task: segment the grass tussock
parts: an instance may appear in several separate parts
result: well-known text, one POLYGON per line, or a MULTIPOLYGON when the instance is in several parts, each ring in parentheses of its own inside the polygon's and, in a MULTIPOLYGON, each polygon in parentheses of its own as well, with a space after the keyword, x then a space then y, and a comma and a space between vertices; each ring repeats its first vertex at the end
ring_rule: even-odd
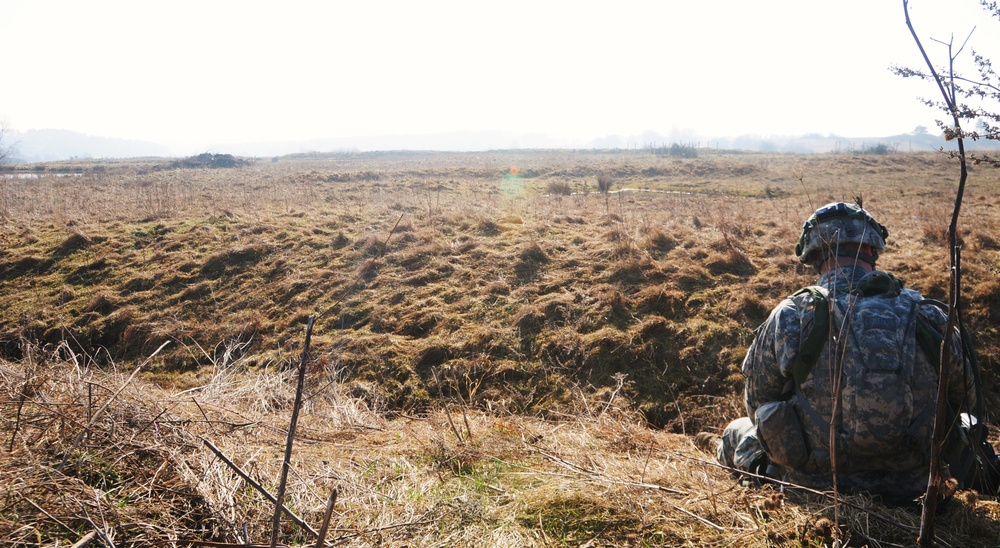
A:
MULTIPOLYGON (((740 362, 754 330, 779 300, 816 278, 791 255, 804 218, 823 202, 864 194, 866 207, 891 231, 880 265, 932 298, 947 298, 946 226, 952 196, 939 187, 948 159, 931 154, 881 157, 703 154, 696 158, 666 158, 639 153, 367 154, 288 158, 227 169, 201 169, 110 161, 77 177, 10 181, 0 225, 0 378, 7 393, 0 432, 10 448, 2 460, 0 484, 14 485, 0 515, 0 535, 22 545, 72 543, 91 530, 118 547, 190 537, 232 543, 265 540, 270 509, 203 444, 205 438, 273 488, 290 407, 295 363, 307 317, 317 315, 291 506, 315 525, 332 486, 342 489, 334 521, 340 544, 429 545, 796 545, 839 536, 857 545, 909 544, 913 516, 862 498, 832 514, 830 502, 743 489, 691 445, 691 434, 716 431, 742 413, 740 362), (164 343, 170 343, 127 384, 126 375, 164 343), (615 183, 603 192, 592 192, 600 176, 615 183), (106 402, 105 418, 86 427, 106 402)), ((995 405, 1000 351, 998 268, 996 173, 975 173, 963 217, 965 313, 979 350, 989 407, 995 405)), ((976 538, 995 538, 995 501, 963 499, 939 527, 951 545, 975 545, 976 538)), ((284 542, 305 544, 309 533, 288 525, 284 542)))

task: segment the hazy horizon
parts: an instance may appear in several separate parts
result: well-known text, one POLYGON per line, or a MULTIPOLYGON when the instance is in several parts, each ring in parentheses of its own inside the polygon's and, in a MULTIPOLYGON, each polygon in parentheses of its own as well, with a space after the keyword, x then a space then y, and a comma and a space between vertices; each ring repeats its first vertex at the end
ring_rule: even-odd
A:
MULTIPOLYGON (((467 152, 497 150, 559 149, 572 150, 595 149, 629 149, 633 150, 680 145, 708 149, 811 153, 840 152, 862 152, 878 147, 892 151, 908 152, 949 148, 941 136, 929 133, 919 135, 911 133, 887 136, 854 137, 812 134, 793 136, 772 136, 746 135, 729 138, 687 140, 678 135, 670 137, 648 132, 638 136, 623 136, 611 135, 585 142, 561 140, 542 134, 522 134, 510 132, 453 132, 418 135, 394 135, 277 141, 253 143, 219 143, 203 148, 173 150, 162 144, 146 141, 90 136, 66 130, 49 128, 15 132, 9 136, 17 143, 12 160, 16 163, 36 163, 75 159, 104 159, 146 157, 184 157, 208 152, 250 157, 272 157, 304 153, 392 151, 399 150, 449 152, 467 152)), ((990 141, 977 144, 969 143, 969 148, 995 148, 990 141)))

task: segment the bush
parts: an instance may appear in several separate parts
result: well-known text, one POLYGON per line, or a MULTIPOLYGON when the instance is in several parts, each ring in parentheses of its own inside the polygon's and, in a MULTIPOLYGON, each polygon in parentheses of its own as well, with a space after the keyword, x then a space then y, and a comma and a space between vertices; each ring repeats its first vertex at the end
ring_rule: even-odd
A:
POLYGON ((895 148, 883 143, 879 143, 875 145, 870 147, 866 146, 862 148, 862 154, 868 154, 883 155, 895 152, 895 148))
POLYGON ((572 195, 572 189, 569 183, 562 181, 555 181, 548 183, 547 188, 548 193, 552 195, 567 196, 572 195))
POLYGON ((682 145, 675 143, 670 146, 669 152, 669 156, 673 157, 688 158, 695 158, 698 156, 696 148, 692 146, 682 145))
POLYGON ((248 160, 237 158, 230 154, 221 154, 204 153, 175 161, 168 165, 171 168, 200 168, 204 167, 211 168, 232 168, 241 167, 249 164, 248 160))

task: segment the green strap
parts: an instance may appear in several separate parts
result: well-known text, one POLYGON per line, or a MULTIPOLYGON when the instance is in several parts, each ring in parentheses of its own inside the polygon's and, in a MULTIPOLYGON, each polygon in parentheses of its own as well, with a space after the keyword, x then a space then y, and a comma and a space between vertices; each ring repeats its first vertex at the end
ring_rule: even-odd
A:
MULTIPOLYGON (((922 316, 918 316, 916 339, 919 345, 939 375, 941 370, 941 346, 945 337, 935 329, 930 322, 922 316)), ((947 314, 949 306, 942 302, 931 299, 924 299, 917 304, 929 304, 937 307, 947 314)))
POLYGON ((819 286, 808 286, 796 292, 793 297, 807 293, 813 295, 814 303, 813 327, 800 346, 799 350, 791 366, 794 381, 799 387, 808 377, 818 359, 829 333, 829 305, 826 290, 819 286))

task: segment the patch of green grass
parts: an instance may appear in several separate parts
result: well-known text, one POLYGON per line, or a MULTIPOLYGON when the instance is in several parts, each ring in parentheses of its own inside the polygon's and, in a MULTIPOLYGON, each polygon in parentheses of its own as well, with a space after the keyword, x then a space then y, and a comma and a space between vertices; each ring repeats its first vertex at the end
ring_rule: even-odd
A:
POLYGON ((531 529, 540 529, 548 541, 558 546, 604 545, 629 546, 639 545, 662 546, 662 536, 653 531, 649 531, 645 524, 633 514, 602 501, 599 497, 580 494, 573 494, 540 501, 534 501, 526 506, 517 519, 521 526, 531 529))

